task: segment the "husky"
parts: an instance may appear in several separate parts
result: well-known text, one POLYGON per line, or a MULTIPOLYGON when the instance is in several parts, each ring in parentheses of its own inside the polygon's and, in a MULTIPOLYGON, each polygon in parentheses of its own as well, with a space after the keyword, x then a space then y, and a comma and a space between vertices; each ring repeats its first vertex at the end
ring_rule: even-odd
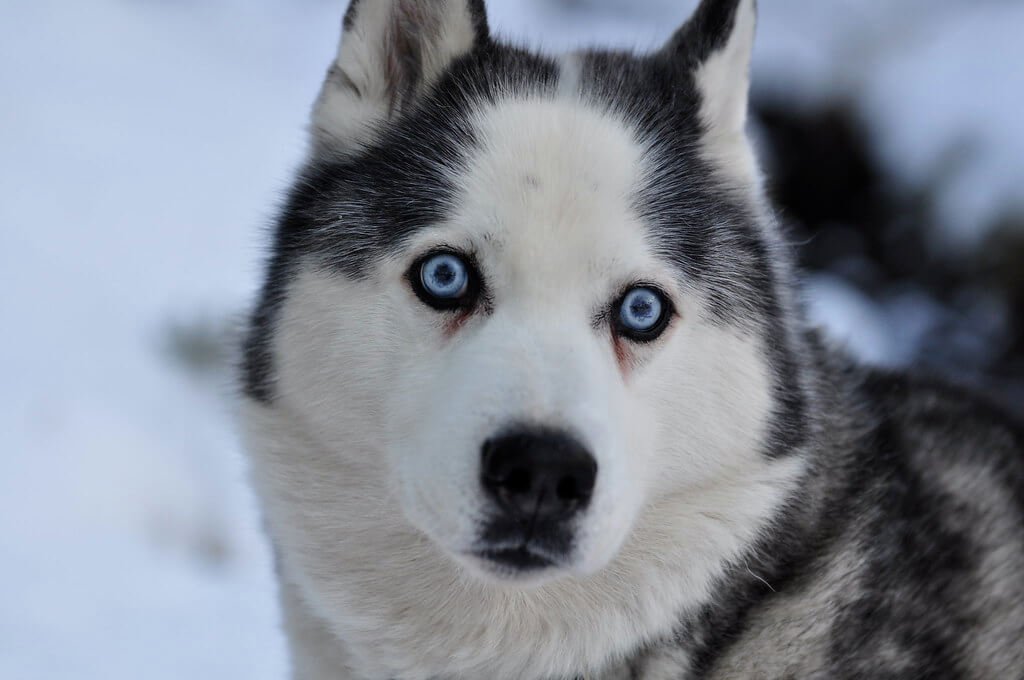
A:
POLYGON ((548 56, 501 42, 490 35, 483 0, 354 0, 344 17, 341 44, 312 112, 310 150, 277 223, 269 265, 244 348, 242 417, 252 473, 276 556, 283 616, 296 680, 659 680, 765 678, 1023 678, 1024 667, 1024 429, 987 402, 938 381, 859 366, 823 339, 804 318, 791 250, 773 213, 746 129, 750 59, 757 15, 754 0, 705 0, 662 48, 647 54, 595 50, 548 56))

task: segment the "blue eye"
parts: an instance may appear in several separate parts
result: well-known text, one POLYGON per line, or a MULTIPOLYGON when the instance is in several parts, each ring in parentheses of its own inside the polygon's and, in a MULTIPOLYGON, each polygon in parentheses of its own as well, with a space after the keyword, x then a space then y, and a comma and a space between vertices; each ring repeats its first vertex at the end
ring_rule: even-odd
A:
POLYGON ((651 288, 645 287, 635 287, 627 292, 621 302, 619 312, 619 321, 621 329, 636 339, 651 339, 663 329, 668 316, 667 312, 668 304, 661 293, 651 288))
POLYGON ((449 309, 464 306, 473 286, 473 272, 465 259, 456 254, 448 252, 437 252, 426 256, 419 261, 418 272, 414 269, 411 273, 417 294, 427 304, 438 309, 449 309))
POLYGON ((431 256, 423 262, 421 269, 421 281, 426 292, 440 299, 450 299, 457 298, 464 294, 468 286, 469 277, 466 264, 458 257, 452 254, 444 253, 431 256))

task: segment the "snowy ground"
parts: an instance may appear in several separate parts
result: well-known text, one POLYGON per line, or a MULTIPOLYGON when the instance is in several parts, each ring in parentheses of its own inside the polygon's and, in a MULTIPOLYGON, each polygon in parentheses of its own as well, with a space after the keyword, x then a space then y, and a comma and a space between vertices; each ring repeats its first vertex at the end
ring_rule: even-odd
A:
MULTIPOLYGON (((0 601, 0 678, 48 679, 281 678, 286 664, 277 626, 270 566, 230 418, 231 376, 226 372, 190 373, 168 357, 168 328, 239 315, 253 291, 261 255, 261 232, 303 148, 303 120, 334 47, 342 0, 222 0, 218 2, 5 0, 0 7, 0 311, 0 601)), ((950 181, 947 234, 967 244, 990 215, 1019 200, 1024 171, 1024 128, 1017 118, 1024 102, 1024 45, 1016 36, 1024 22, 1024 5, 1018 2, 776 0, 765 4, 755 77, 797 97, 863 96, 865 112, 886 143, 899 182, 918 183, 954 144, 971 144, 969 160, 950 181)), ((657 44, 694 3, 675 0, 490 0, 492 22, 500 32, 550 48, 601 42, 633 47, 657 44)), ((884 315, 834 280, 814 284, 819 314, 867 356, 883 361, 899 356, 884 315)))

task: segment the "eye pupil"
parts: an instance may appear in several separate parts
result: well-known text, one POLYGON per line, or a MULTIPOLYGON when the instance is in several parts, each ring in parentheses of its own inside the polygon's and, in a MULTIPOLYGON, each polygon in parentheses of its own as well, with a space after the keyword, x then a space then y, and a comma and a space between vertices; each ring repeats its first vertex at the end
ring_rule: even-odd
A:
POLYGON ((649 318, 653 309, 653 306, 649 300, 638 298, 631 306, 630 310, 634 318, 649 318))
POLYGON ((457 274, 449 263, 441 263, 434 269, 433 276, 434 282, 440 286, 448 286, 453 282, 457 274))

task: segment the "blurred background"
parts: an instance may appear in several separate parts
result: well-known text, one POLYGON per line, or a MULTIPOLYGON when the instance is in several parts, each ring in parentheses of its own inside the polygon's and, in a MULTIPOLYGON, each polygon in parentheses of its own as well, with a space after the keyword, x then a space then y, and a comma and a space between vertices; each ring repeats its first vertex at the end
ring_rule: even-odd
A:
MULTIPOLYGON (((271 566, 232 421, 232 348, 238 323, 257 285, 268 225, 304 148, 305 118, 335 46, 345 0, 0 0, 0 471, 0 678, 282 679, 287 663, 277 624, 271 566)), ((1020 413, 1024 407, 1024 0, 764 0, 754 66, 754 131, 775 198, 798 246, 813 318, 865 361, 944 374, 982 389, 1020 413)), ((660 44, 694 7, 696 0, 488 0, 492 26, 499 34, 549 50, 592 44, 647 48, 660 44)))

